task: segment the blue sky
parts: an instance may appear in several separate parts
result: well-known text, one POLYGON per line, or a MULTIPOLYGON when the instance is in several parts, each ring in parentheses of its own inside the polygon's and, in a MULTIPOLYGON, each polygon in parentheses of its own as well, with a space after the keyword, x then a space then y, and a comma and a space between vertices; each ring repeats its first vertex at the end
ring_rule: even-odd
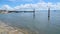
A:
POLYGON ((46 2, 50 2, 55 3, 60 2, 60 0, 43 0, 46 2))
POLYGON ((6 7, 9 9, 13 9, 11 8, 17 9, 15 8, 19 9, 17 8, 22 8, 26 7, 24 8, 28 7, 29 8, 31 6, 28 6, 32 4, 32 7, 36 8, 40 8, 38 7, 45 9, 46 9, 47 5, 50 5, 52 7, 50 8, 56 9, 54 8, 60 9, 59 5, 60 7, 60 0, 0 0, 0 9, 6 7), (44 7, 44 5, 45 5, 45 6, 44 7))
MULTIPOLYGON (((7 4, 13 7, 21 4, 29 4, 33 3, 34 4, 39 2, 40 0, 0 0, 0 6, 5 5, 3 4, 7 4)), ((60 2, 60 0, 42 0, 42 1, 46 2, 50 2, 55 3, 60 2)))
POLYGON ((15 1, 15 0, 14 1, 10 0, 1 0, 0 2, 0 6, 5 5, 3 4, 7 4, 11 6, 16 6, 22 4, 28 4, 32 3, 36 3, 40 0, 36 1, 38 0, 31 0, 33 1, 27 0, 29 1, 25 0, 27 1, 23 0, 19 0, 15 1))

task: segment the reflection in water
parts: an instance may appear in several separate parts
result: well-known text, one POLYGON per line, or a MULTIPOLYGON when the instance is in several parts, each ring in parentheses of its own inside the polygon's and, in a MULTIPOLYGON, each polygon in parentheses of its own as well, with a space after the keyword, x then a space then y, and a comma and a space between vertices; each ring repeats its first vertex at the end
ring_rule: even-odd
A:
POLYGON ((50 17, 48 17, 48 21, 50 21, 50 17))
POLYGON ((35 19, 35 12, 33 12, 33 19, 35 19))

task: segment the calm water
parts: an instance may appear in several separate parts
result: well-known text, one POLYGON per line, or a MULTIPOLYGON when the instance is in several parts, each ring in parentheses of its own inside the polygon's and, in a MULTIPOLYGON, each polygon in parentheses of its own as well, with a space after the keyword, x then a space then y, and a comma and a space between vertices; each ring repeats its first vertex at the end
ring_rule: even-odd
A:
POLYGON ((35 15, 36 15, 34 19, 33 17, 33 13, 16 13, 4 14, 0 14, 0 20, 6 23, 7 24, 9 24, 11 26, 20 28, 24 28, 29 29, 34 31, 38 31, 39 33, 40 34, 42 32, 44 34, 60 34, 60 11, 59 10, 55 11, 51 11, 50 16, 50 20, 48 22, 48 11, 44 10, 42 11, 36 11, 35 15))

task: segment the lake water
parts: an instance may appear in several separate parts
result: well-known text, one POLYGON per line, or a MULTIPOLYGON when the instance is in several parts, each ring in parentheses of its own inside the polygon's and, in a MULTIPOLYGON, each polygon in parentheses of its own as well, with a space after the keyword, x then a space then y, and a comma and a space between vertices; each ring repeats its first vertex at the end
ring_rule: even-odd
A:
POLYGON ((60 11, 58 10, 55 11, 51 10, 50 15, 50 19, 48 21, 48 11, 46 10, 42 10, 40 11, 36 11, 35 13, 35 17, 33 17, 33 13, 14 13, 4 14, 0 14, 0 21, 2 21, 7 24, 13 27, 21 28, 30 29, 28 30, 38 31, 39 33, 40 34, 40 33, 47 34, 60 34, 60 11))

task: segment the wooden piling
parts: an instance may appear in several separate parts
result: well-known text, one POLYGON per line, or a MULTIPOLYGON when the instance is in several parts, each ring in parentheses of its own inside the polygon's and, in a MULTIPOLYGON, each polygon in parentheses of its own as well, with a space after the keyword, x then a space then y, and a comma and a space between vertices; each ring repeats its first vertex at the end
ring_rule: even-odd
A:
POLYGON ((33 19, 35 19, 35 8, 33 11, 33 19))
POLYGON ((50 20, 50 8, 48 8, 48 20, 50 20))

